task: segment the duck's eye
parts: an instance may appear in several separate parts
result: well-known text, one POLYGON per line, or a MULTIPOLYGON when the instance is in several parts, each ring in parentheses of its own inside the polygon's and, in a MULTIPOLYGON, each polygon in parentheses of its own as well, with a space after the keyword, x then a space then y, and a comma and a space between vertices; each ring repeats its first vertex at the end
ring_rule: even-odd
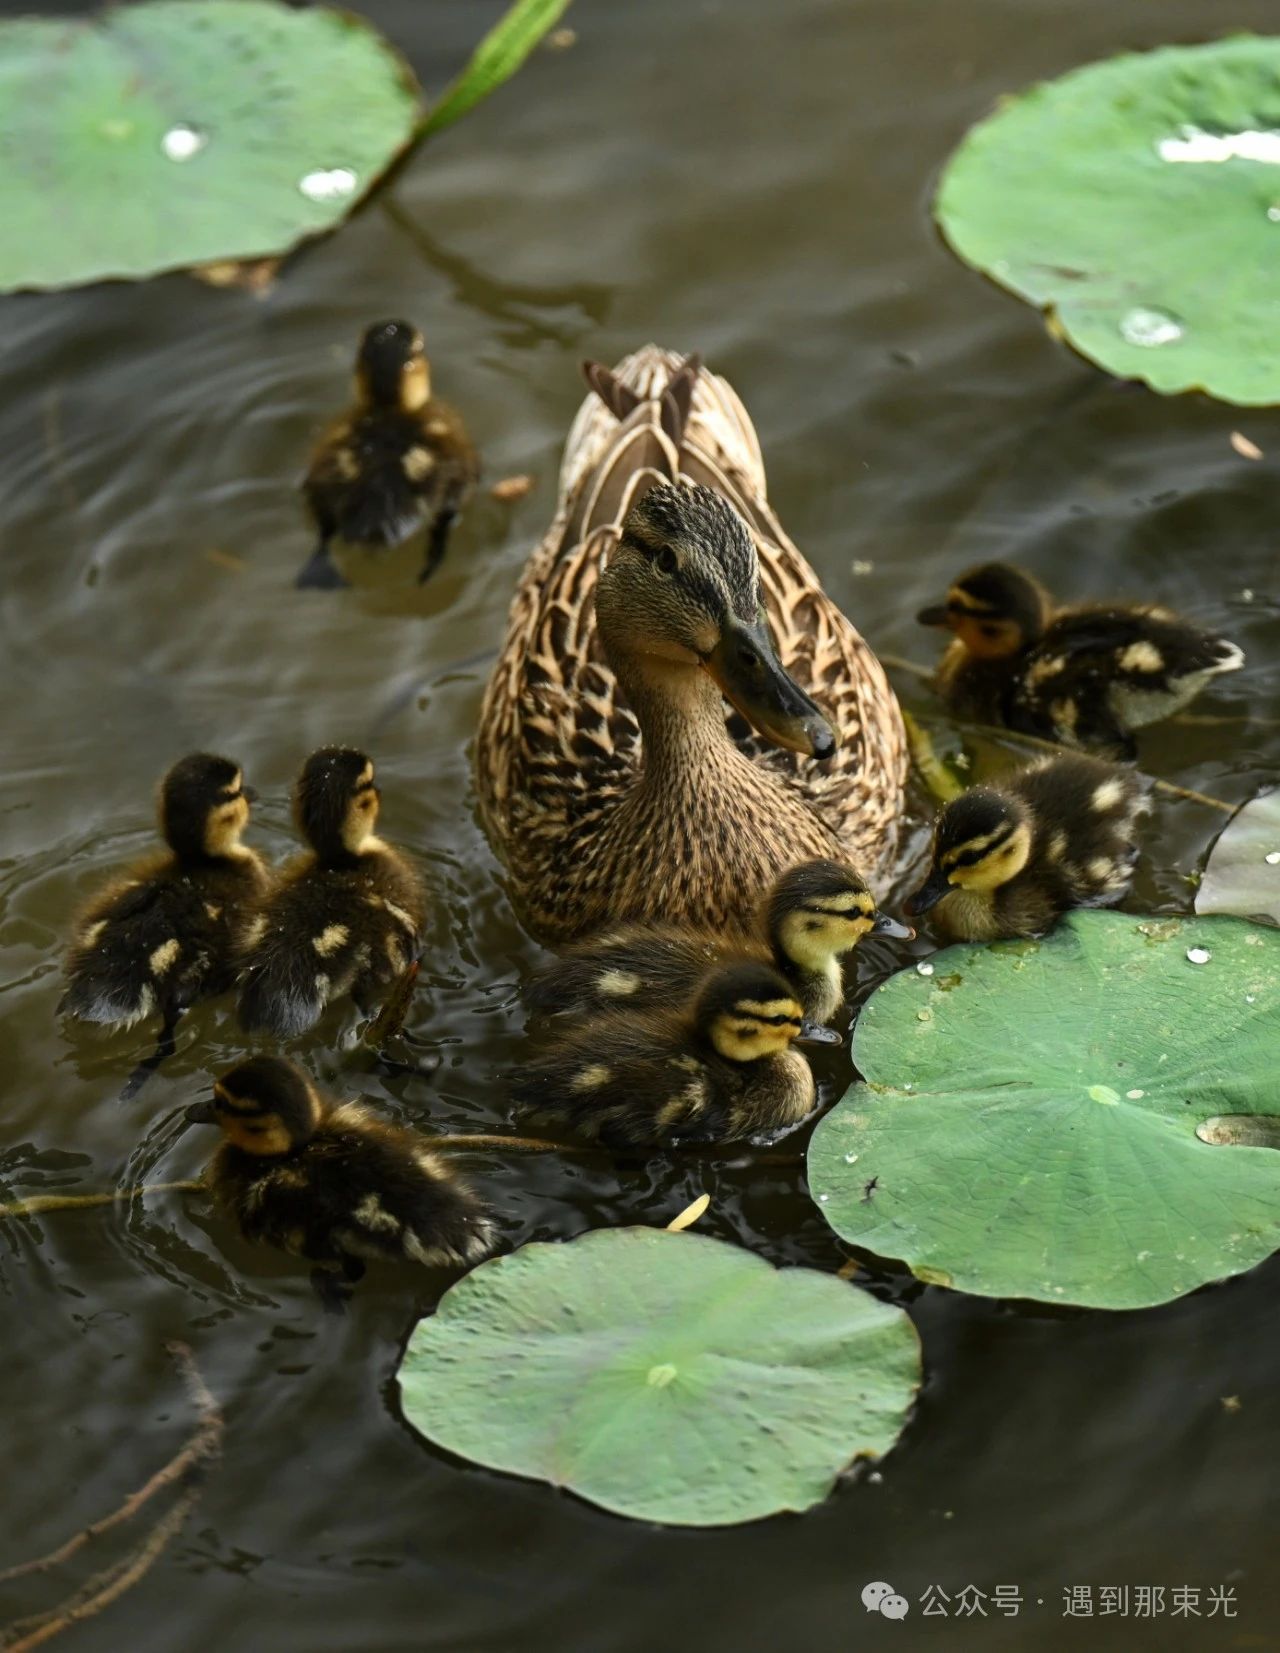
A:
POLYGON ((982 635, 987 638, 993 640, 998 638, 1003 634, 1000 626, 993 624, 982 624, 979 628, 982 635))
POLYGON ((669 577, 678 571, 679 561, 675 552, 669 547, 664 546, 655 554, 654 563, 658 570, 669 577))

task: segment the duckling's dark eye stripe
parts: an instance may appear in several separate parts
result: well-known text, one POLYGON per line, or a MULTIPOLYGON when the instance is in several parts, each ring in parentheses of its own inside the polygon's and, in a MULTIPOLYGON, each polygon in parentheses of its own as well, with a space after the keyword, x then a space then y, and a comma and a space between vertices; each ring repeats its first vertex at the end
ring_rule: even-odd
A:
POLYGON ((806 912, 837 918, 867 918, 871 916, 871 912, 857 905, 853 905, 842 907, 832 907, 822 906, 815 903, 808 903, 805 908, 806 912))
POLYGON ((376 783, 371 779, 358 784, 355 789, 355 795, 359 796, 376 790, 376 783))
POLYGON ((218 1092, 217 1097, 217 1104, 220 1110, 230 1114, 239 1119, 259 1119, 263 1117, 263 1109, 253 1105, 242 1106, 238 1104, 224 1093, 218 1092))
POLYGON ((950 868, 975 866, 988 858, 1004 846, 1012 835, 1012 828, 977 848, 970 849, 962 848, 943 857, 945 866, 950 868))

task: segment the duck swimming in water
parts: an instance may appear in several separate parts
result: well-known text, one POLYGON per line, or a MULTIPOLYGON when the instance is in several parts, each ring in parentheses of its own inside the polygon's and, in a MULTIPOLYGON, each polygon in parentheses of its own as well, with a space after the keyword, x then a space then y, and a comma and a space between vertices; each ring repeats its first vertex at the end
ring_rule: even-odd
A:
POLYGON ((896 700, 874 655, 830 599, 769 509, 757 438, 744 408, 725 380, 649 346, 610 371, 594 363, 585 369, 592 392, 569 433, 556 518, 519 582, 501 655, 486 690, 476 748, 476 775, 483 824, 507 868, 509 889, 530 930, 554 944, 633 920, 745 929, 759 891, 800 858, 851 859, 873 877, 891 862, 906 767, 905 732, 896 700))

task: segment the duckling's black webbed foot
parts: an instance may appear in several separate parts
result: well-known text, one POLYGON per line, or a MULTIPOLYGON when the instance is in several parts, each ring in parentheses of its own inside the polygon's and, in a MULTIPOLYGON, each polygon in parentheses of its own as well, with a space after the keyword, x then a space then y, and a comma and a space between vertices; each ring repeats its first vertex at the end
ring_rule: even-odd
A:
POLYGON ((130 1101, 138 1094, 152 1075, 176 1050, 176 1032, 181 1011, 166 1017, 161 1029, 156 1047, 151 1055, 136 1065, 126 1080, 118 1096, 120 1102, 130 1101))
POLYGON ((418 576, 418 584, 425 584, 444 558, 451 530, 458 513, 451 511, 443 511, 437 515, 429 532, 423 565, 418 576))
POLYGON ((326 1314, 338 1316, 343 1315, 354 1288, 354 1282, 344 1276, 345 1270, 341 1273, 329 1267, 317 1266, 311 1272, 311 1284, 326 1314))
POLYGON ((339 589, 347 587, 349 583, 338 570, 330 555, 327 543, 321 543, 295 578, 295 586, 299 589, 339 589))

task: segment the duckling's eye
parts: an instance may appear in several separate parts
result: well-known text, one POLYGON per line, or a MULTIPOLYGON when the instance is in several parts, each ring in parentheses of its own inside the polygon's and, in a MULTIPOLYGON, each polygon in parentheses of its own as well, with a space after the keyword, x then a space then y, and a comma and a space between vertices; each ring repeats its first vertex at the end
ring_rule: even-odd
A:
POLYGON ((984 637, 994 640, 1000 637, 1002 633, 1002 628, 994 624, 980 624, 979 629, 984 637))
POLYGON ((662 547, 656 554, 653 560, 655 565, 659 571, 668 576, 674 575, 679 569, 679 560, 675 552, 669 547, 662 547))

